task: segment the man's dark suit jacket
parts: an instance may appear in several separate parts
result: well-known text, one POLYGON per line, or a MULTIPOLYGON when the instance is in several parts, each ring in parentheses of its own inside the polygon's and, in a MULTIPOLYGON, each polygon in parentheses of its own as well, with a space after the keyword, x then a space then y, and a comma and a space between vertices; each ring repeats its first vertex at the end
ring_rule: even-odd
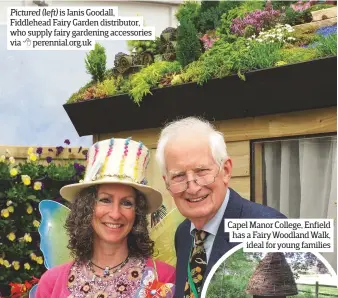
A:
MULTIPOLYGON (((191 223, 190 220, 186 219, 178 226, 175 236, 175 246, 177 259, 176 270, 176 275, 175 298, 184 298, 184 288, 187 278, 187 269, 189 256, 192 245, 192 238, 190 234, 191 223)), ((231 188, 230 191, 230 196, 223 218, 224 219, 249 218, 247 219, 260 218, 286 218, 284 215, 272 208, 252 202, 243 198, 231 188)), ((215 263, 228 251, 240 243, 229 242, 229 234, 224 232, 224 220, 222 220, 213 243, 212 250, 208 262, 205 276, 206 277, 215 263)))

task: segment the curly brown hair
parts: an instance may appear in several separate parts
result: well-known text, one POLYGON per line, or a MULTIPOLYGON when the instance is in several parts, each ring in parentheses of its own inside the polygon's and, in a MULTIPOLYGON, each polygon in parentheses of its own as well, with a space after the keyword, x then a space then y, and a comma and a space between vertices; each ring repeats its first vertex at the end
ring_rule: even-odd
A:
MULTIPOLYGON (((66 231, 69 236, 69 242, 67 247, 69 248, 73 257, 78 261, 85 262, 91 259, 93 255, 93 242, 94 230, 92 226, 92 221, 94 209, 96 203, 97 187, 90 187, 81 191, 72 203, 70 208, 71 210, 65 224, 66 231)), ((146 216, 146 212, 148 205, 144 195, 138 190, 134 189, 137 195, 136 202, 136 210, 135 221, 132 229, 128 236, 127 240, 129 252, 129 256, 134 257, 151 257, 154 253, 154 242, 150 238, 148 230, 148 221, 146 216)))

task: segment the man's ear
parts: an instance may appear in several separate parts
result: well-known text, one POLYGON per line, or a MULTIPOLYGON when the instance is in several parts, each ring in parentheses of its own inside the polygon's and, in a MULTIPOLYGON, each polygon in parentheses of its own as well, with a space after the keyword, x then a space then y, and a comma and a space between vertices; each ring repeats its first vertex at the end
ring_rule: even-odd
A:
POLYGON ((231 178, 232 172, 232 160, 229 158, 224 162, 223 167, 223 180, 225 184, 228 184, 231 178))
POLYGON ((164 176, 162 176, 163 179, 166 184, 166 177, 164 176))

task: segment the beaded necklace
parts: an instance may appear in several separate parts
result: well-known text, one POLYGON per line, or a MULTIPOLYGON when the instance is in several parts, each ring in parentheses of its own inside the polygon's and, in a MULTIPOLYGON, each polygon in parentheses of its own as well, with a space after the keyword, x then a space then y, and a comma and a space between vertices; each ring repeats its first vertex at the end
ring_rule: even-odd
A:
POLYGON ((112 267, 107 266, 105 267, 104 268, 97 265, 90 260, 87 265, 88 265, 90 271, 93 273, 92 282, 94 282, 96 278, 100 281, 102 280, 102 277, 105 279, 109 277, 113 277, 116 272, 121 272, 121 269, 127 264, 129 260, 129 256, 127 256, 127 257, 124 261, 117 265, 112 267), (100 275, 96 274, 94 269, 93 266, 94 266, 104 271, 103 274, 103 276, 99 276, 100 275))

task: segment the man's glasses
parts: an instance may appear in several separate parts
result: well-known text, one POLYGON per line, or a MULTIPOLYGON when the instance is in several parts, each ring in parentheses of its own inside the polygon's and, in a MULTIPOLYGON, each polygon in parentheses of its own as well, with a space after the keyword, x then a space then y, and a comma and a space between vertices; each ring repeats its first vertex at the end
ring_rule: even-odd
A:
POLYGON ((187 179, 187 177, 186 173, 175 175, 168 180, 170 180, 168 184, 167 185, 167 189, 171 191, 173 193, 178 193, 186 191, 188 187, 189 182, 194 182, 200 186, 205 186, 213 183, 218 175, 223 164, 223 161, 218 169, 217 173, 215 174, 212 173, 212 170, 208 169, 198 169, 196 173, 194 175, 194 179, 190 180, 187 179))

